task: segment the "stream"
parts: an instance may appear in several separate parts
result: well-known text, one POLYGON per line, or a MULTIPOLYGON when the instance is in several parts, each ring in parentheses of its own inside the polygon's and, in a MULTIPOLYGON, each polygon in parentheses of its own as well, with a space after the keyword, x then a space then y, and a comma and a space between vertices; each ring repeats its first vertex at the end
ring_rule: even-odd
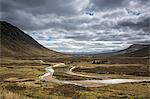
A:
MULTIPOLYGON (((52 68, 55 67, 61 67, 62 65, 62 67, 66 64, 61 63, 57 63, 59 64, 56 64, 52 66, 45 68, 45 69, 47 73, 46 73, 40 77, 40 79, 45 81, 49 81, 62 84, 72 84, 85 87, 96 87, 108 85, 113 84, 117 84, 126 83, 135 82, 150 81, 150 77, 140 77, 136 76, 131 78, 125 79, 119 78, 115 79, 107 78, 109 79, 97 80, 72 80, 68 81, 56 79, 53 77, 53 73, 56 71, 52 68)), ((72 72, 73 69, 76 68, 75 66, 73 67, 68 71, 66 73, 70 75, 74 75, 78 76, 87 77, 100 78, 97 76, 85 75, 77 73, 72 72)))

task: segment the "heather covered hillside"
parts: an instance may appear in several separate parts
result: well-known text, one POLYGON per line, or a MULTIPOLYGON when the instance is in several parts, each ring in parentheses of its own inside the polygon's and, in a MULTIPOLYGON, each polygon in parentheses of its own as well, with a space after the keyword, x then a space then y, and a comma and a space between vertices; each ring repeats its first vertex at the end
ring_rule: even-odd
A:
POLYGON ((1 48, 1 56, 8 57, 35 57, 39 56, 37 57, 50 56, 54 56, 63 55, 59 53, 48 49, 44 47, 36 41, 31 37, 23 32, 23 31, 16 27, 4 21, 2 21, 0 22, 1 28, 0 36, 1 48))

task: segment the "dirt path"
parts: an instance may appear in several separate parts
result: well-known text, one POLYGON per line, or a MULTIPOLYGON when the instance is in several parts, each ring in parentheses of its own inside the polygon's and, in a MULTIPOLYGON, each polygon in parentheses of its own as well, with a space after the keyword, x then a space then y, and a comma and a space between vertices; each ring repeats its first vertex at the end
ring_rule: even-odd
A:
POLYGON ((93 78, 101 78, 97 76, 86 75, 77 73, 72 72, 74 68, 75 70, 76 66, 73 66, 71 69, 66 72, 67 74, 72 75, 84 77, 93 78))
MULTIPOLYGON (((68 81, 56 79, 53 77, 53 73, 56 71, 52 68, 54 67, 58 67, 62 68, 66 65, 63 63, 60 63, 56 64, 52 66, 46 68, 47 73, 40 77, 40 79, 47 81, 55 82, 57 83, 68 84, 72 84, 81 86, 86 87, 95 87, 107 85, 114 84, 126 83, 135 82, 150 81, 150 77, 136 77, 138 76, 128 79, 121 79, 123 78, 112 79, 96 80, 72 80, 68 81)), ((81 74, 72 72, 72 70, 76 68, 75 66, 73 67, 66 72, 67 71, 63 71, 69 75, 73 75, 78 76, 92 78, 101 78, 98 76, 85 75, 81 74)))

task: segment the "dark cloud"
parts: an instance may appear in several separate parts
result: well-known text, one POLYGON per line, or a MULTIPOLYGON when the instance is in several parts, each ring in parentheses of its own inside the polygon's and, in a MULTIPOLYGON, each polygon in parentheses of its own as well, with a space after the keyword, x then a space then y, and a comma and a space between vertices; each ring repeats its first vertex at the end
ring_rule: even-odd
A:
POLYGON ((0 19, 7 21, 15 25, 25 31, 34 38, 42 44, 47 47, 59 51, 94 51, 99 52, 107 49, 109 51, 121 48, 125 48, 131 44, 138 43, 149 42, 150 36, 149 38, 150 30, 150 0, 28 0, 30 1, 22 0, 0 0, 1 8, 0 19))
POLYGON ((92 0, 92 2, 95 6, 96 8, 97 6, 98 10, 106 10, 115 9, 121 7, 125 5, 124 2, 126 0, 92 0))
POLYGON ((150 29, 150 17, 146 17, 145 19, 145 16, 142 20, 138 20, 138 22, 134 22, 131 20, 118 22, 120 23, 117 25, 121 26, 125 27, 123 26, 131 28, 135 30, 139 29, 137 30, 144 29, 142 30, 150 29))
POLYGON ((46 14, 50 14, 48 13, 61 15, 66 14, 71 14, 76 13, 76 9, 75 9, 71 7, 72 5, 70 0, 62 0, 64 1, 60 0, 37 0, 39 1, 35 0, 31 0, 27 2, 26 0, 3 0, 3 1, 1 0, 1 6, 2 10, 5 10, 6 8, 7 11, 20 10, 27 12, 32 12, 33 15, 46 14), (7 10, 8 9, 10 10, 7 10))
MULTIPOLYGON (((40 16, 42 15, 45 16, 49 16, 47 17, 47 21, 49 20, 53 20, 54 17, 55 17, 64 16, 69 16, 74 15, 79 13, 80 9, 84 9, 84 5, 85 7, 87 3, 82 3, 82 0, 78 0, 78 3, 77 0, 73 1, 69 0, 37 0, 32 0, 28 1, 24 0, 2 0, 0 1, 1 7, 1 12, 2 12, 1 16, 1 20, 6 20, 16 25, 18 25, 22 28, 26 30, 43 29, 47 28, 47 22, 37 22, 41 20, 40 16), (80 8, 76 7, 78 6, 82 7, 80 8), (53 17, 49 17, 52 16, 53 16, 53 17)), ((87 1, 89 0, 84 0, 87 1)), ((52 24, 54 23, 49 23, 52 24)))

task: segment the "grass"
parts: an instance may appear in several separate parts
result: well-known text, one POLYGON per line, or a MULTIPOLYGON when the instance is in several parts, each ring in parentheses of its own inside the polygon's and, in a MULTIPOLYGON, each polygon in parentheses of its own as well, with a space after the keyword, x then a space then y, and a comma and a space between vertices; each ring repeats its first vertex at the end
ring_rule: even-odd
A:
POLYGON ((3 81, 8 78, 16 77, 19 78, 32 78, 36 79, 40 76, 38 75, 41 75, 45 73, 44 67, 45 68, 44 66, 36 66, 38 67, 34 66, 31 66, 27 67, 29 66, 19 67, 12 66, 10 67, 1 67, 0 70, 0 80, 3 81))
POLYGON ((33 99, 26 96, 21 95, 17 93, 12 92, 2 88, 1 86, 0 89, 0 99, 33 99))
POLYGON ((4 67, 13 66, 41 66, 44 62, 42 60, 36 59, 38 60, 34 60, 24 59, 25 60, 19 59, 5 58, 1 58, 0 61, 0 65, 4 67))
POLYGON ((39 81, 38 77, 41 75, 43 75, 45 72, 45 66, 15 66, 11 66, 11 68, 5 67, 1 67, 0 70, 0 87, 5 89, 3 90, 7 90, 3 92, 0 99, 27 99, 23 97, 25 96, 38 99, 65 99, 67 98, 62 95, 54 95, 49 94, 49 89, 54 87, 58 85, 57 84, 50 82, 45 82, 39 81), (26 79, 31 78, 36 79, 32 81, 18 82, 11 82, 11 80, 8 82, 3 82, 8 78, 15 78, 13 77, 20 79, 26 79), (9 93, 10 95, 13 94, 13 98, 9 98, 8 92, 7 91, 8 91, 11 93, 9 93))
MULTIPOLYGON (((33 99, 31 98, 38 99, 111 99, 122 98, 137 99, 135 98, 142 99, 150 98, 149 94, 150 90, 150 82, 135 83, 131 83, 112 85, 99 87, 93 88, 92 87, 88 88, 74 85, 70 84, 59 84, 51 82, 44 82, 39 80, 38 78, 39 76, 44 74, 45 72, 45 66, 39 65, 41 66, 30 66, 26 65, 20 66, 22 65, 16 66, 12 66, 8 66, 0 67, 0 90, 1 94, 0 95, 0 99, 33 99), (35 80, 32 81, 14 82, 5 82, 5 80, 11 78, 23 79, 27 79, 31 78, 35 80)), ((56 70, 56 77, 60 79, 73 79, 71 80, 79 79, 83 79, 82 77, 78 78, 75 76, 69 75, 62 72, 66 70, 66 68, 70 68, 71 67, 68 67, 64 68, 55 68, 56 70)), ((100 75, 101 74, 96 74, 92 73, 92 74, 89 75, 100 75)), ((86 73, 80 72, 84 74, 88 74, 90 73, 86 73)))
MULTIPOLYGON (((64 96, 64 94, 60 94, 59 91, 55 91, 54 88, 55 90, 58 85, 59 87, 59 85, 52 83, 44 83, 46 84, 39 83, 40 86, 34 86, 34 84, 30 85, 29 86, 26 82, 26 84, 16 83, 6 83, 8 84, 3 84, 2 87, 6 89, 4 90, 8 90, 13 93, 19 94, 19 95, 28 97, 38 99, 72 99, 68 96, 64 96)), ((2 93, 5 94, 5 92, 2 93)), ((62 91, 65 92, 67 91, 62 91)), ((10 98, 5 98, 8 99, 10 98)), ((14 99, 16 99, 15 97, 14 99)))
POLYGON ((82 72, 91 73, 106 74, 114 74, 129 75, 144 76, 148 76, 150 75, 149 72, 150 72, 149 69, 149 65, 137 64, 138 65, 134 64, 109 64, 111 65, 106 64, 100 65, 98 67, 97 63, 95 66, 91 66, 89 65, 91 64, 87 65, 87 67, 82 65, 83 66, 78 67, 73 70, 76 72, 82 72))
POLYGON ((123 78, 121 79, 126 78, 131 78, 136 76, 129 75, 125 75, 111 74, 102 74, 92 73, 80 72, 76 72, 76 73, 84 75, 95 76, 97 76, 102 79, 108 79, 109 78, 113 79, 117 78, 115 79, 120 78, 120 79, 123 78))
POLYGON ((11 63, 41 63, 41 61, 39 60, 22 60, 14 59, 6 58, 2 58, 1 60, 0 58, 0 63, 8 63, 6 64, 11 63))
POLYGON ((93 64, 90 62, 80 62, 76 63, 77 66, 84 67, 91 67, 104 66, 145 66, 147 65, 141 64, 112 64, 108 63, 102 64, 93 64))
POLYGON ((47 85, 50 86, 54 86, 52 87, 45 87, 47 86, 39 87, 34 87, 16 84, 9 84, 4 87, 8 90, 9 90, 14 93, 19 93, 19 95, 24 96, 26 96, 38 99, 74 99, 100 99, 98 98, 107 99, 121 98, 136 99, 148 99, 149 97, 149 85, 150 83, 146 82, 142 82, 144 83, 130 83, 124 84, 112 85, 100 87, 94 88, 86 88, 74 85, 47 85))
POLYGON ((105 99, 117 99, 115 98, 119 99, 117 98, 121 99, 119 98, 128 99, 148 99, 150 98, 149 91, 150 84, 145 82, 141 82, 143 83, 130 83, 122 84, 112 85, 106 86, 95 88, 91 88, 91 91, 79 92, 78 97, 80 99, 100 99, 98 98, 102 99, 100 98, 105 99))

